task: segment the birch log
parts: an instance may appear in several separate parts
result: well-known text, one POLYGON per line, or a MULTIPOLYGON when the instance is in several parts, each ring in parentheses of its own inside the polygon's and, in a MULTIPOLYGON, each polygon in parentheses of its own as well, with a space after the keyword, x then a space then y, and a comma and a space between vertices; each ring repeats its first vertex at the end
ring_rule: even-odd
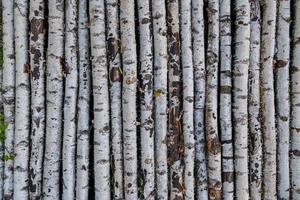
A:
POLYGON ((122 99, 121 95, 122 85, 122 71, 121 66, 120 47, 119 24, 119 7, 118 0, 107 0, 106 4, 107 24, 107 44, 109 67, 110 89, 111 126, 112 128, 111 132, 112 142, 112 163, 114 179, 113 183, 114 191, 114 199, 123 199, 123 166, 122 143, 122 99))
POLYGON ((183 147, 182 116, 182 84, 181 80, 182 76, 182 70, 180 60, 180 43, 179 10, 179 5, 178 0, 171 0, 167 2, 167 15, 168 37, 168 57, 169 55, 168 64, 169 68, 168 77, 169 81, 168 83, 169 105, 169 126, 168 133, 169 131, 168 140, 168 159, 170 166, 170 171, 169 175, 170 179, 170 199, 173 200, 177 199, 182 200, 183 198, 184 187, 183 182, 183 147))
POLYGON ((278 9, 276 38, 277 52, 276 52, 274 68, 276 77, 275 76, 276 96, 276 115, 278 140, 277 142, 278 148, 277 155, 278 167, 277 171, 278 183, 278 199, 289 199, 290 178, 289 177, 289 145, 290 139, 289 135, 290 115, 289 84, 289 74, 290 40, 290 0, 279 0, 278 3, 278 9))
POLYGON ((250 5, 248 0, 241 0, 239 1, 235 1, 235 11, 236 15, 235 26, 235 39, 234 43, 235 47, 235 51, 233 75, 233 112, 234 132, 235 144, 234 142, 235 149, 234 154, 236 194, 236 199, 249 199, 248 168, 248 111, 247 107, 248 93, 248 72, 249 68, 250 38, 250 5))
POLYGON ((248 100, 249 134, 249 157, 250 167, 249 171, 250 181, 250 198, 254 200, 260 200, 262 192, 262 138, 260 118, 260 34, 261 30, 260 5, 260 0, 251 0, 250 3, 251 12, 250 35, 250 59, 249 72, 248 95, 248 100))
POLYGON ((220 118, 222 153, 222 170, 223 192, 223 200, 229 200, 234 198, 234 157, 233 152, 232 119, 232 97, 231 93, 232 89, 232 79, 231 75, 232 71, 232 65, 231 44, 232 40, 231 27, 231 0, 221 0, 220 3, 220 118))
POLYGON ((137 133, 136 127, 137 123, 136 120, 137 116, 136 109, 137 68, 137 55, 136 50, 134 8, 135 4, 134 0, 122 0, 120 3, 120 20, 121 40, 121 44, 123 71, 122 103, 123 111, 123 141, 124 173, 124 183, 125 199, 137 199, 137 133))
POLYGON ((89 167, 90 165, 89 157, 90 123, 90 111, 91 79, 91 75, 90 54, 89 50, 90 46, 89 37, 89 31, 87 26, 88 18, 88 10, 87 8, 88 4, 88 0, 82 0, 79 2, 78 29, 78 38, 79 60, 79 82, 78 103, 77 110, 78 114, 77 121, 77 145, 76 168, 76 199, 80 200, 84 200, 88 199, 89 189, 89 167))
POLYGON ((194 120, 193 116, 194 102, 194 81, 193 64, 192 45, 191 12, 191 0, 181 1, 181 8, 180 12, 181 18, 181 39, 182 43, 181 48, 181 59, 183 70, 182 69, 183 91, 183 123, 184 145, 184 162, 185 166, 184 171, 184 189, 185 187, 184 198, 187 199, 194 199, 194 169, 195 151, 194 128, 194 120))
POLYGON ((167 36, 166 17, 166 13, 165 2, 162 0, 153 0, 152 3, 153 34, 154 40, 154 85, 155 107, 155 129, 156 163, 156 176, 157 198, 161 200, 163 199, 167 199, 168 195, 168 181, 167 148, 167 122, 168 118, 167 111, 167 64, 168 60, 167 53, 167 36))
POLYGON ((140 92, 141 124, 140 128, 141 140, 141 166, 143 181, 143 195, 142 193, 143 199, 155 199, 155 181, 154 138, 153 102, 153 45, 151 12, 150 9, 151 8, 150 1, 144 0, 138 0, 139 31, 140 51, 140 60, 141 64, 140 69, 140 92))
POLYGON ((95 199, 110 199, 111 194, 110 187, 110 148, 109 139, 110 135, 109 112, 109 103, 108 80, 106 53, 105 32, 105 15, 104 0, 91 0, 89 6, 91 29, 90 28, 91 45, 92 71, 92 85, 94 101, 94 157, 95 191, 95 199))
POLYGON ((263 139, 264 143, 263 150, 264 161, 263 170, 263 197, 267 200, 276 199, 276 141, 275 118, 274 91, 273 80, 273 63, 275 39, 276 10, 276 0, 265 0, 261 2, 262 4, 262 32, 261 41, 262 39, 261 48, 261 95, 262 125, 263 139))
POLYGON ((61 156, 62 122, 63 96, 63 74, 62 70, 64 46, 64 2, 60 0, 49 1, 48 28, 48 39, 47 58, 46 62, 47 66, 46 91, 47 104, 46 105, 46 133, 45 152, 43 178, 43 198, 46 200, 54 200, 60 197, 60 172, 61 168, 60 164, 61 156))
POLYGON ((40 199, 42 194, 42 177, 43 163, 45 128, 45 59, 45 42, 46 24, 44 15, 45 13, 45 4, 43 0, 34 0, 30 2, 30 11, 29 15, 30 21, 30 45, 29 49, 30 53, 31 79, 31 112, 32 116, 31 123, 31 142, 30 165, 29 183, 30 197, 32 199, 40 199))
POLYGON ((204 124, 205 98, 206 77, 205 60, 204 34, 203 0, 192 0, 192 14, 193 46, 193 54, 194 76, 194 88, 195 94, 194 115, 195 143, 195 151, 196 149, 195 158, 195 168, 196 190, 195 192, 198 199, 206 200, 208 199, 207 182, 206 150, 205 141, 205 128, 204 124))
POLYGON ((296 0, 293 5, 294 9, 294 17, 292 39, 292 55, 291 86, 291 119, 292 117, 291 124, 291 141, 290 156, 291 154, 290 160, 291 182, 291 199, 300 199, 300 168, 299 170, 300 162, 300 137, 299 133, 300 129, 300 109, 299 105, 300 101, 300 56, 299 58, 300 52, 300 44, 299 40, 300 36, 300 1, 296 0))
POLYGON ((65 37, 65 65, 63 71, 65 78, 64 105, 64 116, 63 139, 63 172, 62 176, 63 180, 63 199, 67 200, 70 199, 74 199, 75 195, 75 168, 76 134, 77 101, 78 87, 78 62, 77 51, 78 47, 77 38, 77 28, 78 30, 77 22, 78 18, 77 15, 78 7, 77 9, 78 0, 66 0, 65 5, 65 37))
POLYGON ((14 193, 13 197, 15 200, 24 199, 28 199, 28 184, 29 176, 28 172, 29 162, 29 144, 30 122, 30 87, 29 76, 30 68, 29 70, 28 41, 28 18, 29 4, 27 0, 16 0, 14 3, 14 16, 15 38, 15 42, 16 74, 16 97, 15 95, 16 102, 15 113, 16 111, 15 126, 14 149, 14 182, 13 187, 14 193))
MULTIPOLYGON (((14 5, 13 1, 2 1, 2 15, 4 20, 2 25, 3 31, 2 35, 3 43, 3 82, 2 87, 4 116, 4 120, 8 126, 5 131, 5 138, 4 145, 6 149, 3 156, 7 156, 13 154, 14 135, 15 123, 15 61, 14 38, 14 20, 13 11, 14 5)), ((9 159, 4 161, 4 177, 3 193, 3 197, 7 199, 12 199, 13 195, 13 160, 9 159)))
POLYGON ((207 6, 208 40, 208 44, 206 52, 207 59, 206 62, 207 69, 206 70, 207 74, 206 89, 206 103, 205 112, 206 130, 206 134, 208 162, 208 179, 209 199, 216 200, 222 200, 222 189, 221 166, 221 145, 219 140, 218 127, 218 78, 219 46, 219 1, 215 0, 209 0, 207 6))

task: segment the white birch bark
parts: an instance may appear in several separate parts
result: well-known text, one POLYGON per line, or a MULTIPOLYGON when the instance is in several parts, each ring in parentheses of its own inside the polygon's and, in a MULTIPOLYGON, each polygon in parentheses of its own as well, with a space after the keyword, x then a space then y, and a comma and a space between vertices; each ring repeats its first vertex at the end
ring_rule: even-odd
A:
POLYGON ((232 79, 231 75, 232 71, 232 65, 231 44, 232 40, 231 23, 231 0, 221 0, 220 3, 220 124, 222 151, 222 170, 223 192, 223 199, 229 200, 234 198, 234 163, 232 125, 232 97, 231 93, 232 89, 232 79))
POLYGON ((221 144, 219 140, 218 125, 218 78, 219 46, 219 1, 215 0, 209 0, 207 9, 208 19, 208 34, 208 44, 206 52, 207 59, 206 62, 206 71, 207 75, 206 88, 206 104, 205 111, 206 129, 206 133, 208 164, 208 179, 209 199, 216 200, 221 200, 222 198, 221 156, 221 144))
POLYGON ((275 114, 273 76, 273 62, 275 43, 275 35, 276 13, 276 0, 265 0, 261 2, 262 4, 262 16, 261 57, 261 79, 260 83, 261 87, 261 93, 262 125, 263 139, 264 143, 263 150, 264 161, 263 170, 263 198, 267 200, 276 199, 276 141, 275 118, 275 114))
POLYGON ((78 0, 66 0, 65 5, 65 65, 63 71, 65 78, 64 105, 64 116, 63 139, 63 163, 62 161, 63 169, 62 177, 63 179, 63 199, 67 200, 70 199, 74 199, 75 195, 75 168, 76 134, 77 110, 76 108, 77 104, 78 82, 78 62, 77 51, 78 47, 77 38, 77 28, 78 30, 77 21, 77 15, 78 7, 77 9, 78 0))
POLYGON ((183 71, 182 69, 183 91, 183 124, 184 146, 184 165, 185 163, 184 172, 184 189, 185 187, 184 198, 187 199, 194 199, 194 187, 195 183, 194 178, 194 169, 195 151, 194 128, 194 120, 193 116, 194 104, 194 81, 193 64, 192 45, 191 12, 191 0, 181 1, 180 4, 181 8, 180 12, 181 28, 181 60, 183 71))
POLYGON ((91 28, 90 30, 91 44, 92 70, 92 84, 94 100, 94 155, 95 193, 95 199, 102 199, 106 200, 111 198, 110 183, 110 146, 109 142, 110 138, 109 106, 108 77, 107 67, 105 35, 105 13, 104 0, 91 0, 90 3, 89 8, 91 28))
MULTIPOLYGON (((5 131, 5 138, 4 145, 6 149, 3 156, 7 156, 13 154, 14 135, 15 123, 14 125, 15 119, 15 61, 14 38, 14 20, 13 11, 14 5, 13 1, 2 1, 2 15, 4 20, 2 25, 3 29, 2 37, 3 41, 3 82, 2 86, 4 117, 4 121, 9 125, 5 131)), ((13 195, 13 160, 4 160, 4 173, 3 195, 4 199, 12 199, 13 195)))
POLYGON ((23 199, 28 199, 28 184, 29 176, 28 172, 29 162, 29 144, 30 122, 30 91, 29 72, 28 37, 28 24, 29 2, 26 0, 15 0, 14 3, 14 16, 15 38, 15 47, 16 69, 16 94, 15 98, 16 102, 15 112, 16 116, 15 121, 14 153, 14 182, 13 186, 14 194, 13 198, 16 200, 23 199))
POLYGON ((235 1, 235 11, 236 15, 235 26, 235 39, 234 43, 235 47, 235 53, 233 75, 233 108, 234 136, 235 141, 234 146, 235 147, 234 154, 235 173, 236 195, 236 199, 249 199, 248 169, 248 111, 247 107, 248 95, 248 78, 250 46, 250 5, 248 0, 242 0, 238 1, 235 1))
POLYGON ((87 26, 88 18, 88 0, 80 0, 78 7, 79 11, 78 18, 78 38, 79 60, 79 87, 78 98, 77 111, 78 115, 77 120, 77 128, 76 167, 76 199, 80 200, 84 200, 88 199, 89 187, 89 168, 90 164, 89 157, 89 153, 90 128, 90 111, 91 79, 91 75, 90 54, 89 50, 90 46, 89 37, 89 31, 87 26))
POLYGON ((45 12, 45 5, 43 0, 34 0, 30 2, 30 11, 29 15, 30 25, 30 45, 29 49, 30 55, 31 81, 31 113, 32 117, 31 128, 31 143, 30 164, 29 168, 30 172, 29 177, 30 178, 29 183, 30 199, 40 199, 42 194, 42 180, 43 160, 44 148, 45 126, 45 57, 45 50, 44 52, 45 42, 46 24, 44 16, 45 12))
POLYGON ((155 199, 155 180, 154 139, 154 135, 153 104, 153 53, 152 49, 153 47, 151 11, 150 10, 150 1, 144 0, 138 0, 139 31, 140 51, 140 60, 141 64, 140 69, 140 97, 141 119, 140 131, 141 151, 141 166, 143 181, 142 185, 143 189, 142 198, 145 199, 155 199))
POLYGON ((292 39, 292 54, 291 87, 291 136, 290 159, 291 183, 291 199, 300 199, 300 167, 299 169, 300 163, 300 134, 299 136, 300 128, 300 105, 299 107, 300 99, 300 50, 300 1, 296 0, 293 5, 294 11, 294 17, 292 39))
POLYGON ((167 107, 167 64, 168 60, 167 47, 167 36, 166 17, 166 13, 165 2, 162 0, 153 0, 152 3, 153 34, 154 42, 154 85, 155 107, 155 142, 156 150, 155 148, 156 156, 156 177, 157 199, 167 199, 168 195, 168 176, 167 153, 167 126, 168 122, 167 107))
POLYGON ((183 170, 184 166, 183 159, 183 142, 182 117, 182 84, 181 80, 182 76, 182 72, 180 60, 180 38, 179 15, 179 5, 178 0, 171 0, 167 2, 167 15, 168 37, 168 70, 169 68, 168 77, 169 109, 168 146, 168 159, 170 167, 169 179, 170 181, 170 200, 182 200, 183 198, 184 187, 183 182, 183 170))
POLYGON ((260 38, 261 28, 260 7, 259 0, 250 1, 251 14, 250 31, 250 58, 249 73, 248 94, 248 98, 249 136, 248 135, 249 141, 249 157, 250 167, 249 171, 250 189, 250 198, 254 200, 260 200, 262 192, 262 138, 260 118, 260 38))
POLYGON ((54 200, 60 197, 60 173, 61 167, 60 163, 61 159, 62 123, 63 95, 63 73, 64 37, 64 1, 60 0, 49 1, 48 32, 48 39, 47 58, 46 62, 47 66, 46 95, 47 100, 46 107, 46 131, 45 152, 43 178, 43 199, 48 200, 54 200))
POLYGON ((121 41, 122 60, 123 68, 123 81, 122 96, 123 118, 123 141, 124 173, 124 183, 125 199, 137 199, 137 136, 136 127, 137 123, 136 118, 137 118, 136 107, 137 69, 137 57, 136 48, 135 31, 134 0, 122 0, 120 3, 120 19, 121 41))
POLYGON ((107 46, 109 66, 110 93, 111 124, 112 155, 111 160, 112 164, 111 164, 113 172, 113 180, 114 198, 118 200, 119 199, 123 199, 123 165, 122 142, 122 98, 121 94, 122 86, 122 73, 120 51, 119 21, 119 0, 106 0, 107 28, 107 46))
POLYGON ((289 173, 289 146, 290 138, 289 134, 290 126, 290 115, 289 84, 289 71, 290 49, 290 0, 278 0, 278 9, 276 39, 276 44, 277 50, 275 58, 274 71, 275 69, 276 103, 276 115, 278 140, 277 141, 278 148, 277 155, 278 167, 277 171, 278 183, 278 198, 284 200, 289 199, 290 178, 289 173))
POLYGON ((207 170, 206 159, 205 133, 204 119, 205 105, 205 95, 206 79, 205 58, 204 35, 204 31, 203 4, 203 0, 192 0, 192 14, 193 46, 193 53, 194 75, 194 87, 195 95, 194 114, 195 142, 195 151, 196 149, 195 158, 195 167, 196 191, 195 191, 197 199, 207 200, 208 198, 207 170))
MULTIPOLYGON (((1 58, 0 71, 0 111, 1 120, 2 124, 4 122, 5 124, 3 109, 3 86, 2 88, 3 80, 3 62, 2 64, 3 58, 3 38, 2 34, 3 30, 2 24, 3 26, 2 13, 2 8, 3 10, 2 4, 2 0, 0 3, 0 43, 1 58)), ((0 199, 3 199, 3 191, 4 179, 3 181, 4 175, 4 149, 4 142, 3 139, 0 143, 0 183, 0 199)))

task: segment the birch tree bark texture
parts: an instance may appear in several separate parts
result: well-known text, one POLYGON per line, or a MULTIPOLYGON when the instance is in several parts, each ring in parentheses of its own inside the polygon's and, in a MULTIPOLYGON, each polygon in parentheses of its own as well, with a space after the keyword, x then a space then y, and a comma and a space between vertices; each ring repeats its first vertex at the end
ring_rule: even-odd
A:
POLYGON ((46 76, 46 134, 43 179, 43 198, 47 200, 53 200, 60 197, 60 174, 61 166, 60 162, 61 158, 62 126, 63 92, 63 81, 64 49, 64 1, 58 0, 49 1, 48 8, 48 41, 46 65, 47 65, 46 76))
POLYGON ((43 0, 34 0, 30 2, 30 11, 29 15, 30 25, 30 39, 29 44, 31 76, 31 111, 32 115, 31 122, 31 144, 30 161, 29 172, 30 170, 29 179, 29 183, 30 199, 40 199, 42 195, 42 182, 43 160, 44 149, 45 129, 46 114, 45 111, 45 36, 46 32, 45 9, 45 4, 43 0))
POLYGON ((155 199, 155 160, 154 153, 155 155, 154 144, 154 130, 153 107, 153 43, 152 22, 151 17, 152 17, 150 1, 144 0, 139 0, 138 3, 139 29, 139 37, 140 51, 139 55, 141 64, 139 78, 140 76, 140 98, 141 120, 140 125, 141 157, 142 161, 141 162, 143 186, 143 192, 142 197, 145 199, 155 199))
MULTIPOLYGON (((3 100, 4 120, 7 125, 5 132, 5 138, 4 145, 6 149, 3 156, 7 156, 13 154, 15 123, 15 61, 14 38, 14 14, 13 10, 14 6, 13 1, 2 1, 2 15, 4 20, 2 26, 3 30, 2 34, 3 44, 3 79, 2 90, 3 100)), ((9 159, 4 161, 3 194, 3 199, 12 199, 13 195, 13 160, 9 159)))
POLYGON ((30 122, 30 85, 29 76, 30 68, 29 70, 28 39, 28 21, 29 5, 28 1, 24 0, 16 0, 14 3, 14 16, 15 38, 15 42, 16 74, 16 92, 15 97, 16 103, 15 112, 16 116, 15 121, 14 152, 14 179, 13 188, 14 192, 13 199, 28 199, 28 187, 29 173, 28 169, 29 165, 29 144, 30 122))
POLYGON ((105 9, 103 0, 91 0, 89 6, 91 28, 90 29, 91 45, 92 73, 92 86, 94 101, 94 139, 94 154, 95 194, 96 199, 111 199, 110 182, 110 146, 109 142, 110 136, 109 111, 109 102, 108 79, 105 36, 105 9))
POLYGON ((125 199, 137 199, 137 130, 136 126, 137 124, 136 102, 137 80, 137 54, 136 50, 135 27, 135 23, 134 8, 135 4, 134 0, 122 0, 120 3, 120 20, 121 42, 122 61, 123 67, 122 105, 123 111, 123 144, 124 174, 124 183, 125 199))
POLYGON ((236 15, 235 26, 235 40, 234 42, 235 48, 233 76, 233 108, 232 106, 233 113, 235 148, 234 154, 235 172, 236 196, 237 199, 249 199, 248 171, 248 111, 247 107, 248 93, 248 72, 249 68, 250 28, 250 5, 248 0, 243 0, 241 1, 235 1, 235 11, 236 15))

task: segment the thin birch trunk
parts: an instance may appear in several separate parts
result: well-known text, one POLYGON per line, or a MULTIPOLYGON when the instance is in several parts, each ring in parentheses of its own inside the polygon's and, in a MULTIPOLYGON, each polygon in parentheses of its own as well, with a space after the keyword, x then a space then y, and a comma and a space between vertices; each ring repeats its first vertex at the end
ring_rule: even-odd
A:
MULTIPOLYGON (((3 31, 2 8, 3 10, 2 4, 2 0, 0 3, 0 54, 1 56, 0 61, 1 59, 0 68, 0 118, 2 124, 5 123, 3 109, 3 86, 2 88, 3 80, 3 37, 2 33, 3 31)), ((4 179, 3 181, 4 175, 4 155, 5 151, 4 146, 4 142, 2 139, 0 142, 0 199, 3 199, 3 193, 4 179)), ((1 135, 5 134, 5 132, 1 131, 1 135)))
POLYGON ((110 146, 109 142, 110 138, 109 103, 108 78, 106 53, 105 28, 105 13, 104 0, 91 0, 89 6, 90 12, 90 19, 91 27, 90 31, 91 43, 92 71, 92 84, 94 100, 94 157, 95 191, 95 199, 102 199, 106 200, 111 198, 110 183, 110 146))
POLYGON ((137 77, 137 55, 136 51, 135 28, 135 23, 134 8, 135 4, 134 0, 122 0, 120 3, 120 19, 121 39, 123 70, 123 81, 122 96, 123 118, 123 141, 124 173, 124 181, 125 199, 138 199, 137 188, 137 132, 136 127, 137 123, 136 118, 137 118, 136 105, 137 77))
POLYGON ((167 199, 168 195, 168 176, 167 153, 167 126, 168 122, 167 105, 167 64, 168 60, 167 47, 167 34, 166 17, 166 13, 165 2, 162 0, 152 0, 152 12, 153 26, 154 48, 154 85, 155 107, 155 142, 156 150, 155 148, 156 156, 156 175, 157 199, 167 199))
POLYGON ((196 151, 195 155, 196 157, 195 163, 196 195, 197 198, 203 200, 208 200, 208 191, 207 175, 206 154, 204 122, 205 102, 206 73, 205 64, 205 58, 204 35, 204 31, 203 4, 203 0, 192 0, 192 19, 193 41, 193 55, 195 90, 194 119, 195 137, 196 141, 195 145, 196 151))
POLYGON ((14 190, 14 194, 13 198, 16 200, 24 199, 28 199, 28 184, 29 176, 28 172, 29 162, 29 144, 30 122, 30 90, 29 71, 28 46, 28 18, 29 4, 27 0, 16 0, 14 3, 14 16, 15 38, 15 47, 16 69, 16 105, 15 110, 16 114, 15 123, 14 151, 14 182, 13 186, 14 190))
POLYGON ((234 43, 235 47, 234 67, 233 72, 233 105, 232 109, 233 111, 234 133, 235 142, 234 145, 235 149, 234 154, 236 194, 236 199, 249 199, 248 169, 248 110, 247 106, 248 96, 248 76, 250 52, 250 5, 248 0, 236 0, 235 3, 235 11, 236 15, 235 26, 235 39, 234 43))
POLYGON ((250 59, 249 72, 248 95, 248 103, 249 137, 249 157, 250 167, 249 171, 250 185, 250 198, 254 200, 260 200, 262 192, 262 137, 260 119, 260 38, 261 28, 260 7, 259 0, 250 0, 251 15, 250 30, 250 59))
POLYGON ((276 199, 276 138, 275 119, 275 115, 273 75, 273 62, 275 43, 275 36, 276 14, 276 0, 265 0, 261 2, 262 4, 262 23, 261 64, 261 81, 260 79, 261 90, 262 128, 264 145, 263 148, 264 163, 263 168, 263 197, 267 200, 272 199, 276 199))
POLYGON ((30 165, 29 167, 30 171, 29 177, 30 177, 29 183, 30 197, 32 199, 41 199, 42 191, 42 177, 43 163, 45 123, 45 54, 44 49, 45 45, 44 41, 45 41, 46 24, 44 16, 45 12, 45 5, 43 0, 34 0, 30 2, 30 45, 29 49, 30 53, 31 79, 31 111, 32 115, 31 134, 31 142, 30 165))
POLYGON ((194 104, 194 85, 193 78, 194 80, 193 65, 192 45, 191 12, 191 0, 181 1, 180 4, 181 8, 180 12, 181 18, 181 39, 182 43, 181 48, 181 59, 183 70, 182 69, 183 91, 183 123, 184 145, 184 165, 185 163, 184 172, 184 189, 185 187, 184 198, 187 199, 194 199, 194 188, 195 184, 194 177, 194 169, 195 151, 194 128, 194 120, 193 116, 194 104))
POLYGON ((121 94, 122 90, 122 70, 120 52, 119 19, 119 0, 107 0, 106 3, 107 25, 107 44, 109 67, 110 91, 111 126, 112 154, 111 160, 112 159, 113 174, 114 178, 113 180, 114 198, 118 200, 119 199, 123 199, 123 166, 122 143, 122 98, 121 94))
POLYGON ((140 69, 140 89, 141 123, 140 131, 141 137, 141 165, 143 176, 143 199, 155 199, 155 181, 154 148, 154 134, 153 127, 154 129, 153 110, 153 45, 151 20, 150 1, 144 0, 138 0, 138 7, 139 21, 140 49, 140 60, 141 64, 140 69))
POLYGON ((89 31, 87 26, 88 18, 88 0, 83 0, 79 2, 78 29, 78 38, 79 60, 79 86, 78 101, 77 110, 78 114, 77 123, 77 141, 76 172, 76 199, 80 200, 84 200, 88 199, 89 187, 89 168, 90 164, 89 157, 89 151, 90 129, 90 111, 91 79, 91 75, 90 54, 89 50, 90 46, 89 37, 89 31))
POLYGON ((46 109, 46 131, 45 152, 43 178, 43 198, 46 200, 54 200, 60 197, 60 173, 61 167, 60 163, 61 157, 62 123, 63 95, 63 74, 64 38, 64 1, 60 0, 49 1, 48 32, 48 39, 47 58, 46 62, 47 66, 46 95, 47 100, 46 109))
MULTIPOLYGON (((4 20, 2 25, 3 29, 2 37, 3 41, 3 82, 2 87, 4 116, 4 120, 8 126, 5 131, 5 138, 4 145, 6 149, 3 156, 8 156, 13 154, 14 135, 15 123, 15 62, 14 39, 14 20, 13 11, 14 5, 13 1, 2 1, 2 15, 4 20)), ((13 160, 9 159, 4 161, 4 176, 3 195, 4 199, 12 199, 13 195, 13 160)))
POLYGON ((206 63, 207 66, 206 97, 205 118, 206 122, 206 134, 208 162, 208 180, 209 198, 213 200, 221 200, 222 198, 221 158, 221 144, 219 140, 218 127, 218 78, 219 46, 219 1, 215 0, 209 0, 207 9, 208 15, 208 44, 206 54, 207 58, 206 63))
POLYGON ((78 0, 67 0, 65 3, 65 20, 65 64, 63 72, 65 77, 64 109, 64 116, 63 139, 63 172, 62 176, 63 180, 63 199, 74 199, 75 195, 75 168, 76 126, 77 109, 76 108, 77 104, 78 82, 78 62, 77 51, 78 47, 77 38, 77 28, 78 30, 77 21, 77 15, 78 7, 77 9, 78 0))
POLYGON ((221 0, 220 3, 220 118, 222 153, 222 170, 223 192, 223 199, 229 200, 234 198, 234 163, 232 125, 232 97, 231 93, 232 89, 232 80, 231 76, 232 70, 232 65, 231 44, 232 40, 231 27, 231 0, 221 0))
POLYGON ((180 38, 179 15, 179 5, 178 0, 171 0, 167 2, 167 14, 168 36, 168 55, 169 57, 168 62, 169 68, 168 76, 169 81, 168 85, 169 101, 169 126, 168 133, 169 131, 168 140, 168 159, 170 166, 170 171, 169 175, 170 179, 170 200, 182 200, 183 198, 184 187, 183 182, 183 167, 184 169, 183 160, 183 141, 182 118, 182 81, 181 83, 182 72, 180 60, 180 38))
POLYGON ((300 100, 300 56, 299 58, 300 52, 300 39, 299 41, 300 35, 300 1, 296 0, 293 5, 294 9, 293 35, 292 38, 292 56, 291 85, 292 83, 291 92, 291 134, 290 162, 291 180, 291 198, 295 200, 300 198, 300 167, 299 169, 300 163, 300 134, 299 136, 300 128, 300 106, 299 108, 300 100))
POLYGON ((276 78, 275 76, 276 96, 276 114, 278 141, 278 150, 277 155, 278 167, 277 171, 278 183, 278 198, 284 200, 288 200, 289 198, 290 179, 289 176, 289 145, 290 139, 289 135, 290 123, 290 111, 289 88, 289 76, 290 44, 290 0, 280 0, 278 7, 277 25, 276 40, 277 50, 275 58, 275 65, 274 63, 276 78))

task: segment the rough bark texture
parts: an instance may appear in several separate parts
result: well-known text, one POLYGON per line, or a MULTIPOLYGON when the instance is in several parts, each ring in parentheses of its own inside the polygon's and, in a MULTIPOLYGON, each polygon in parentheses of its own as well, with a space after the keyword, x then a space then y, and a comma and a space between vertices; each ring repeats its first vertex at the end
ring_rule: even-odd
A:
POLYGON ((28 24, 29 2, 26 0, 16 0, 14 3, 14 16, 15 38, 15 47, 16 69, 16 94, 15 98, 16 102, 15 113, 15 125, 14 148, 14 181, 13 185, 14 189, 14 193, 13 197, 15 200, 24 199, 28 199, 28 186, 29 175, 28 171, 29 163, 29 144, 30 122, 30 89, 29 72, 28 39, 28 24))
POLYGON ((234 154, 236 194, 236 199, 249 199, 248 168, 248 111, 247 107, 248 93, 248 79, 250 38, 250 5, 248 0, 241 0, 239 1, 235 1, 235 11, 236 15, 235 28, 235 37, 234 44, 235 52, 233 75, 233 106, 232 108, 233 112, 234 134, 235 141, 234 146, 235 147, 234 154))
POLYGON ((154 143, 154 131, 153 108, 153 45, 151 12, 150 10, 151 6, 150 1, 143 0, 139 0, 138 3, 139 28, 140 54, 139 53, 141 63, 139 76, 140 78, 140 94, 141 122, 140 128, 141 154, 141 162, 142 178, 143 182, 142 185, 143 189, 142 198, 145 199, 155 199, 155 176, 154 143))
POLYGON ((260 36, 261 26, 260 9, 259 0, 252 0, 250 3, 251 12, 250 35, 250 65, 249 65, 248 102, 249 138, 248 145, 249 143, 249 155, 250 167, 249 171, 250 189, 250 198, 254 200, 260 200, 262 192, 262 135, 261 131, 260 110, 260 36))
POLYGON ((30 25, 30 45, 29 49, 30 55, 31 81, 31 113, 32 117, 31 124, 31 143, 30 164, 29 168, 30 172, 29 177, 29 181, 30 199, 40 199, 42 194, 42 182, 43 160, 44 149, 45 131, 45 117, 46 119, 45 106, 45 42, 46 24, 44 14, 45 16, 45 4, 43 0, 34 0, 30 2, 30 11, 29 15, 30 25))
POLYGON ((275 43, 275 35, 276 13, 276 0, 265 0, 261 2, 262 4, 262 17, 261 60, 261 79, 260 83, 261 87, 261 97, 262 129, 264 142, 263 151, 264 160, 263 171, 263 197, 267 200, 272 199, 276 199, 276 141, 275 118, 275 114, 273 76, 273 62, 275 43))
POLYGON ((136 102, 137 80, 137 56, 136 49, 134 11, 134 7, 135 5, 134 0, 122 0, 120 3, 120 19, 121 41, 122 60, 123 66, 123 79, 122 96, 123 118, 123 141, 124 173, 124 183, 125 199, 137 199, 137 138, 136 127, 137 123, 136 102))
POLYGON ((64 60, 63 56, 64 48, 64 2, 60 0, 49 1, 48 34, 47 63, 46 98, 46 132, 45 153, 43 177, 43 198, 47 200, 53 200, 60 197, 60 172, 61 168, 60 164, 61 156, 62 120, 63 98, 63 74, 64 60))

